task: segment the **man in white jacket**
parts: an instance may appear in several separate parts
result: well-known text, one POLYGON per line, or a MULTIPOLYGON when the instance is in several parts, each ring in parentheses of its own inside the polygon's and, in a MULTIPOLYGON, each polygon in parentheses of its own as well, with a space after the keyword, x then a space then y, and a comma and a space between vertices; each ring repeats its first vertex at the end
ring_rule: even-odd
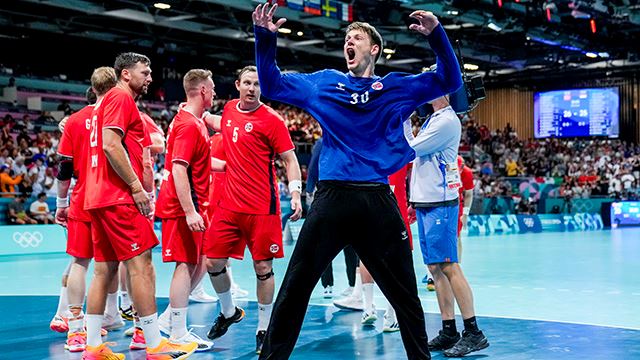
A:
POLYGON ((416 137, 412 135, 410 119, 405 122, 405 134, 409 143, 416 152, 410 185, 410 202, 415 208, 424 263, 433 275, 443 324, 443 328, 436 337, 429 342, 429 350, 444 350, 444 355, 457 357, 486 348, 489 344, 485 336, 478 328, 475 316, 472 291, 458 263, 457 247, 458 203, 458 189, 461 185, 457 156, 461 133, 460 121, 445 96, 435 99, 431 103, 435 111, 425 122, 416 137), (464 330, 461 337, 455 327, 454 298, 458 304, 464 321, 464 330))

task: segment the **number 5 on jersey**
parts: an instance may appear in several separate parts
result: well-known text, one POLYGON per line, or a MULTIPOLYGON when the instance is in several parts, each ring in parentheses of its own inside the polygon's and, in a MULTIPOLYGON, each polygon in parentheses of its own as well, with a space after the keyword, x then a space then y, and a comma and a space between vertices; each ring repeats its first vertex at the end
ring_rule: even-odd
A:
POLYGON ((233 131, 232 140, 235 144, 236 143, 238 139, 238 135, 239 127, 234 127, 233 131))

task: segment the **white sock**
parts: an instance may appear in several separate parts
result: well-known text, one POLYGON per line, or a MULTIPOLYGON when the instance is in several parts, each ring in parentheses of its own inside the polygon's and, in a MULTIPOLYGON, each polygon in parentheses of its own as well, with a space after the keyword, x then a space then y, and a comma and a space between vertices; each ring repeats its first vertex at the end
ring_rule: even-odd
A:
POLYGON ((178 339, 184 336, 188 332, 186 323, 187 321, 187 308, 171 308, 171 339, 178 339))
POLYGON ((131 305, 131 301, 128 295, 128 292, 126 291, 122 291, 121 289, 120 294, 120 307, 124 310, 128 309, 131 305))
POLYGON ((365 283, 367 284, 362 284, 362 287, 364 295, 364 310, 370 313, 371 313, 373 309, 375 311, 373 303, 373 290, 374 284, 372 283, 365 283))
POLYGON ((356 272, 356 279, 354 288, 351 296, 352 296, 356 298, 361 298, 362 296, 362 285, 363 285, 361 280, 360 273, 358 272, 356 272))
POLYGON ((170 303, 165 310, 160 316, 160 318, 169 322, 171 321, 171 313, 172 309, 170 303))
POLYGON ((267 305, 258 303, 258 324, 257 331, 265 330, 266 331, 268 327, 273 307, 273 304, 267 304, 267 305))
POLYGON ((118 316, 119 312, 118 311, 118 295, 117 290, 115 293, 111 294, 107 294, 105 310, 105 316, 110 318, 114 318, 118 316))
POLYGON ((235 309, 236 307, 233 300, 232 295, 230 290, 223 293, 217 293, 219 299, 219 303, 221 308, 221 312, 225 318, 231 318, 235 313, 235 309))
POLYGON ((82 332, 84 331, 84 314, 81 310, 77 317, 73 315, 72 309, 77 310, 78 308, 82 309, 82 304, 78 305, 69 305, 69 312, 71 315, 68 322, 69 333, 82 332))
POLYGON ((88 314, 85 316, 87 331, 87 345, 92 347, 98 346, 102 344, 101 331, 102 322, 104 317, 102 314, 98 315, 94 314, 88 314))
POLYGON ((140 325, 143 331, 146 342, 148 348, 152 349, 157 347, 160 343, 162 338, 159 330, 157 318, 158 318, 157 313, 152 314, 144 317, 140 317, 140 325))
POLYGON ((68 316, 67 312, 68 308, 68 294, 67 287, 61 287, 60 292, 58 307, 56 313, 56 314, 60 316, 66 317, 68 316))
POLYGON ((235 282, 234 280, 232 271, 231 266, 227 266, 227 272, 230 280, 231 288, 237 288, 238 286, 235 282))

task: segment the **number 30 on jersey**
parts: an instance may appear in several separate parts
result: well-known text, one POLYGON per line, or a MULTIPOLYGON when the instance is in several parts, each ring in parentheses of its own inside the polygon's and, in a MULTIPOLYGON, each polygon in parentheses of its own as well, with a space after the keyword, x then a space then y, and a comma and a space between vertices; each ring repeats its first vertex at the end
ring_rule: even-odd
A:
POLYGON ((368 102, 369 100, 369 91, 366 91, 366 92, 362 94, 354 93, 351 94, 352 99, 350 102, 350 104, 356 104, 361 103, 363 104, 368 102))

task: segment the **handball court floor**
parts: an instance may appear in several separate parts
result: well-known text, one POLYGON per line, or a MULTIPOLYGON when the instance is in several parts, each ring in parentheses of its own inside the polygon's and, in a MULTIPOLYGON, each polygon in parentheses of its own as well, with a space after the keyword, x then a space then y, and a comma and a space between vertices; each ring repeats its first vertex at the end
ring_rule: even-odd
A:
MULTIPOLYGON (((473 289, 479 326, 487 334, 491 347, 467 357, 476 359, 640 359, 640 227, 589 232, 529 234, 464 238, 463 269, 473 289)), ((80 359, 80 354, 71 354, 63 350, 65 335, 49 331, 48 324, 55 311, 61 273, 69 260, 61 254, 0 257, 0 359, 80 359)), ((340 311, 322 296, 322 287, 318 284, 311 301, 292 359, 406 359, 399 333, 383 334, 381 330, 385 301, 377 288, 375 301, 378 306, 378 321, 375 328, 363 328, 360 324, 360 313, 340 311)), ((250 291, 249 298, 238 302, 247 312, 246 319, 230 328, 229 332, 215 343, 214 351, 192 355, 192 359, 254 359, 256 315, 255 279, 250 262, 233 261, 234 277, 241 287, 250 291)), ((204 338, 218 310, 217 303, 207 304, 191 304, 189 312, 189 324, 204 338)), ((429 337, 435 336, 441 325, 435 294, 419 283, 419 292, 426 315, 426 324, 429 337)), ((166 306, 172 266, 160 263, 160 252, 154 252, 158 283, 157 287, 159 312, 166 306)), ((122 329, 109 333, 106 340, 118 343, 112 349, 124 352, 128 359, 144 359, 144 352, 128 351, 129 338, 124 337, 122 329)), ((346 286, 344 259, 341 253, 334 261, 335 293, 340 293, 346 286)), ((276 283, 282 279, 287 262, 287 258, 275 262, 276 283)), ((418 282, 424 274, 419 250, 413 253, 418 282)), ((433 352, 433 359, 444 359, 441 353, 433 352)), ((292 244, 285 247, 287 256, 292 252, 292 244)), ((458 329, 462 329, 462 320, 458 317, 458 329)), ((208 282, 205 289, 214 293, 208 282)))

